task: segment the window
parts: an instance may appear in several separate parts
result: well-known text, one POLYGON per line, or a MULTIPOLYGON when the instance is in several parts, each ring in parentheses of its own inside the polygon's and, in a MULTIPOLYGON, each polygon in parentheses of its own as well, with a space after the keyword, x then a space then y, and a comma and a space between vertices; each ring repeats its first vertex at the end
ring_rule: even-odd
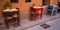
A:
POLYGON ((25 2, 31 2, 31 0, 25 0, 25 2))
POLYGON ((46 5, 45 1, 47 0, 42 0, 42 4, 43 6, 46 5))
POLYGON ((42 5, 44 6, 50 4, 50 0, 42 0, 42 5))
POLYGON ((18 0, 10 0, 11 3, 18 3, 18 0))
POLYGON ((57 1, 60 2, 60 0, 57 1))

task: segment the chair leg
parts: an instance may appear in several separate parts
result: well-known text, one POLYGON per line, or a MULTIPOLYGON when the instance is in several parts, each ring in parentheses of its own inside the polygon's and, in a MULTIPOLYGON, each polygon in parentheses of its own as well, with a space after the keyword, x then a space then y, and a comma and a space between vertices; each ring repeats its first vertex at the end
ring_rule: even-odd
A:
POLYGON ((52 10, 51 16, 52 16, 54 11, 52 10))
POLYGON ((9 25, 7 21, 4 21, 7 28, 9 29, 9 25))
POLYGON ((46 15, 48 12, 48 10, 46 10, 46 15))
POLYGON ((52 11, 52 12, 51 16, 57 14, 57 11, 52 11))
POLYGON ((58 8, 56 11, 57 14, 58 10, 58 8))
POLYGON ((56 13, 57 15, 57 11, 56 9, 56 13))

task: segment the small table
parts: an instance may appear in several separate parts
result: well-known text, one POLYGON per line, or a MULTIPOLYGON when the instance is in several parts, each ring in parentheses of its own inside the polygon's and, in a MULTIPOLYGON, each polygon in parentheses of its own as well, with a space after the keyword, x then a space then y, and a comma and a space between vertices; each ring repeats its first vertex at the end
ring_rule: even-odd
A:
POLYGON ((20 14, 18 9, 5 9, 7 10, 3 10, 4 21, 8 29, 10 27, 9 24, 10 23, 12 23, 14 27, 16 26, 14 25, 20 25, 20 14), (13 24, 13 23, 14 23, 15 24, 13 24))
POLYGON ((40 15, 40 19, 42 19, 42 16, 44 8, 42 7, 32 7, 34 10, 34 20, 36 20, 36 15, 37 11, 41 11, 40 15))

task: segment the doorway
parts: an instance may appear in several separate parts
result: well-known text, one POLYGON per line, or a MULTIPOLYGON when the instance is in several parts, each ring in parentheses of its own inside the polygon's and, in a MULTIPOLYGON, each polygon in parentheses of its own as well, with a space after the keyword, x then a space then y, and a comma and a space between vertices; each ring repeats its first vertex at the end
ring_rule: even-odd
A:
POLYGON ((50 0, 42 0, 42 4, 43 6, 48 5, 50 5, 50 0))
POLYGON ((58 0, 58 4, 59 8, 58 7, 58 12, 60 12, 60 0, 58 0))

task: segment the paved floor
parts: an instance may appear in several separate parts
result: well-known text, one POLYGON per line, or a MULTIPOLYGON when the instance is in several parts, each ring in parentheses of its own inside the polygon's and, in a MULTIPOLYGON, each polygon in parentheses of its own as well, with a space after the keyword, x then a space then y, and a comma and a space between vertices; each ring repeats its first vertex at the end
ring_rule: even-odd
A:
POLYGON ((45 29, 46 28, 44 28, 39 25, 37 25, 33 27, 26 29, 24 30, 60 30, 60 18, 58 19, 56 19, 52 21, 44 22, 49 25, 50 25, 50 27, 45 29))
POLYGON ((55 20, 57 18, 60 18, 59 15, 60 17, 60 14, 58 14, 54 16, 48 16, 46 15, 42 17, 44 18, 40 19, 39 19, 35 21, 30 21, 27 19, 25 19, 21 20, 21 25, 23 29, 24 29, 34 26, 38 24, 44 23, 44 22, 53 20, 54 19, 55 20))
MULTIPOLYGON (((21 26, 15 28, 11 27, 10 29, 6 29, 5 25, 4 24, 0 26, 0 30, 60 30, 59 24, 60 26, 60 20, 59 22, 60 18, 60 14, 58 14, 54 16, 49 16, 47 15, 43 16, 43 19, 39 19, 35 21, 31 21, 27 19, 25 19, 21 20, 21 24, 20 22, 21 26), (45 29, 39 25, 43 24, 41 23, 45 23, 51 26, 52 27, 50 27, 46 29, 45 29)), ((1 18, 1 20, 2 20, 2 19, 1 18)))

